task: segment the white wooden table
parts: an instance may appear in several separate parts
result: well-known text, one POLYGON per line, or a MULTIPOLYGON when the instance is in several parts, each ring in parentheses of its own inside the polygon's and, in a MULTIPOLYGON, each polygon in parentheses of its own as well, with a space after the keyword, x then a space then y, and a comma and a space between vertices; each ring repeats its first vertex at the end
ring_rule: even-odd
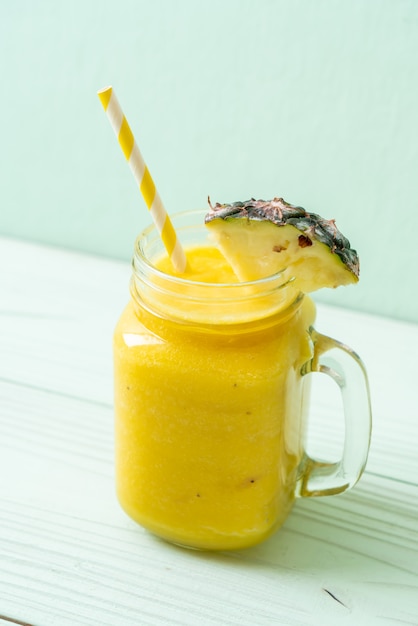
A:
MULTIPOLYGON (((0 625, 21 624, 36 626, 123 626, 128 625, 221 626, 418 624, 418 437, 417 378, 418 326, 319 305, 317 329, 351 344, 361 355, 368 368, 374 413, 374 432, 368 466, 360 483, 349 493, 331 498, 299 500, 284 527, 270 540, 248 551, 216 554, 180 550, 153 537, 125 516, 116 501, 113 484, 113 435, 111 337, 115 322, 128 297, 129 264, 121 263, 0 238, 0 625)), ((311 446, 331 455, 338 447, 338 428, 333 429, 333 394, 324 397, 315 385, 311 446)))

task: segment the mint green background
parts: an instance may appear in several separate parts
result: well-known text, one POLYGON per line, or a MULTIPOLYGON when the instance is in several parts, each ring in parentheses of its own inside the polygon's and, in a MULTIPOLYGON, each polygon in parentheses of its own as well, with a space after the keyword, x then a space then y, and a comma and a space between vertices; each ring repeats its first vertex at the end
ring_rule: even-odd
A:
POLYGON ((418 299, 415 294, 418 238, 418 6, 417 0, 217 0, 202 2, 190 0, 128 0, 111 1, 0 0, 1 139, 0 152, 0 233, 7 235, 129 260, 136 233, 148 222, 148 213, 96 95, 96 90, 112 83, 169 212, 205 206, 208 194, 213 202, 279 196, 333 219, 360 252, 362 273, 359 286, 319 293, 318 300, 365 311, 418 322, 418 299))

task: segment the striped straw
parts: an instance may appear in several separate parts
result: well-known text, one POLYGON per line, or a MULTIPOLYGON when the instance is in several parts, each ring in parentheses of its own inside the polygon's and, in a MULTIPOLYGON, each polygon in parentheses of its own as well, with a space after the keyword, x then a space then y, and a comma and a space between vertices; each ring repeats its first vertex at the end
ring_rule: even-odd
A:
POLYGON ((122 110, 112 87, 110 86, 98 91, 98 95, 123 152, 138 185, 168 254, 176 271, 184 272, 187 263, 184 251, 178 239, 171 221, 165 209, 150 173, 145 163, 126 118, 122 110))

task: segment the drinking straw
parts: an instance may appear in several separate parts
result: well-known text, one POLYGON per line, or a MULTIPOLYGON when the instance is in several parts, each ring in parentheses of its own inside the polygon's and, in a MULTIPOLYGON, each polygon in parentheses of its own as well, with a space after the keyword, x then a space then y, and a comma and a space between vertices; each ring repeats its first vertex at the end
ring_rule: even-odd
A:
POLYGON ((149 171, 145 163, 129 125, 115 94, 114 89, 110 86, 98 91, 98 96, 101 102, 127 161, 129 165, 156 226, 166 250, 176 271, 184 272, 187 263, 185 254, 169 217, 149 171))

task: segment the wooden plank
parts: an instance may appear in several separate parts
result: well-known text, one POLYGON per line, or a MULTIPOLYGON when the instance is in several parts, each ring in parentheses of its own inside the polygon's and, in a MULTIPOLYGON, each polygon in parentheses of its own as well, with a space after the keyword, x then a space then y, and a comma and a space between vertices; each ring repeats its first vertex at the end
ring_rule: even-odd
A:
MULTIPOLYGON (((244 626, 351 624, 418 624, 418 424, 415 405, 415 356, 418 345, 418 326, 318 305, 318 329, 354 345, 367 363, 373 396, 375 427, 369 463, 363 478, 353 491, 335 498, 299 500, 286 524, 273 538, 250 550, 217 555, 183 550, 156 539, 128 519, 117 505, 113 484, 113 440, 111 334, 116 319, 127 298, 129 269, 125 264, 4 239, 0 241, 0 444, 0 624, 25 624, 33 626, 123 625, 244 626)), ((321 382, 313 395, 311 446, 327 454, 337 454, 342 428, 332 428, 338 412, 337 402, 321 382)))

